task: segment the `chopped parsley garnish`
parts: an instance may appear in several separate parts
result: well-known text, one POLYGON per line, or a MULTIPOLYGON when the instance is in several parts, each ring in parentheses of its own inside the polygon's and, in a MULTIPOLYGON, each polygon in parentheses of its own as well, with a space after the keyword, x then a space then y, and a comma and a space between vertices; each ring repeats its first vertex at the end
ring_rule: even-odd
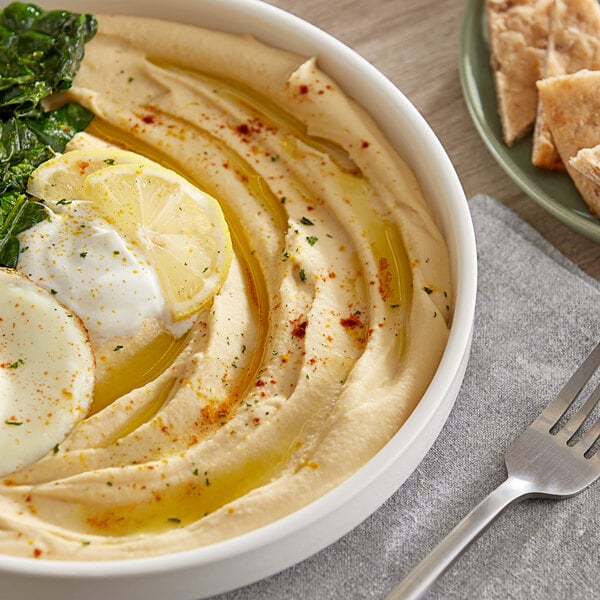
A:
POLYGON ((301 223, 305 225, 312 226, 315 224, 312 221, 306 217, 303 216, 301 220, 301 223))
POLYGON ((315 236, 310 236, 306 237, 306 239, 311 246, 314 246, 318 240, 319 239, 315 236))

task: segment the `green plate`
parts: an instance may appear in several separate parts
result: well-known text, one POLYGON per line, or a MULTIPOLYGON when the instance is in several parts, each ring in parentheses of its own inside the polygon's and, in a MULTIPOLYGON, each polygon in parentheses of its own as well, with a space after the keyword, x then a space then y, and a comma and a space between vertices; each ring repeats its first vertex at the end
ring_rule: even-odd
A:
POLYGON ((498 114, 492 72, 490 67, 485 18, 485 0, 469 0, 462 31, 460 62, 460 74, 463 93, 469 111, 480 135, 490 151, 500 165, 522 190, 552 215, 573 229, 595 241, 600 242, 600 220, 590 212, 568 175, 564 173, 557 173, 537 168, 531 162, 532 141, 530 135, 510 148, 503 143, 500 120, 498 114))

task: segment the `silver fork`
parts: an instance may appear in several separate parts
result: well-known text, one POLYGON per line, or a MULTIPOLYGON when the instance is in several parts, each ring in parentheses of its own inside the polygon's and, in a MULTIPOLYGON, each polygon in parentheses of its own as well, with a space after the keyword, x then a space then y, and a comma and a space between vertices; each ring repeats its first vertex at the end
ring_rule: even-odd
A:
POLYGON ((600 452, 589 455, 590 450, 600 436, 600 418, 588 428, 584 427, 578 436, 574 438, 600 399, 600 384, 594 389, 579 409, 564 423, 559 423, 600 364, 600 342, 557 395, 535 420, 513 443, 506 453, 505 460, 508 473, 507 479, 474 508, 402 582, 388 595, 386 600, 411 600, 421 597, 430 587, 492 523, 511 504, 529 497, 563 498, 575 495, 594 482, 600 475, 600 452))

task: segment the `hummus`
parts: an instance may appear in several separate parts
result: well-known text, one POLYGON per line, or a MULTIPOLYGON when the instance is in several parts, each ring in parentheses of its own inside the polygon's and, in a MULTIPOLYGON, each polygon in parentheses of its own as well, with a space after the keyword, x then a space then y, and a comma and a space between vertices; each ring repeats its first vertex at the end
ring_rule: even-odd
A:
MULTIPOLYGON (((358 470, 399 430, 427 388, 444 350, 453 308, 448 251, 411 171, 391 148, 372 120, 317 67, 318 62, 269 47, 253 39, 141 18, 101 16, 98 35, 86 47, 86 56, 69 96, 92 110, 96 116, 87 133, 143 154, 181 173, 220 202, 230 227, 235 253, 227 280, 209 308, 198 314, 190 331, 180 339, 160 331, 141 349, 112 356, 98 380, 104 396, 65 440, 40 461, 3 479, 0 489, 0 553, 39 558, 85 560, 119 559, 175 552, 221 541, 273 522, 318 498, 358 470)), ((96 359, 101 366, 108 358, 100 354, 96 359)))

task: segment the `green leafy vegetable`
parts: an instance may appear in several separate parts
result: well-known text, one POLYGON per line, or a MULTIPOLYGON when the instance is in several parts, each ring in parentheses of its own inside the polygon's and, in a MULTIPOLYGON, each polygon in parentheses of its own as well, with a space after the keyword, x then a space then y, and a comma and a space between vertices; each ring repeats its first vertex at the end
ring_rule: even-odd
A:
POLYGON ((97 32, 97 20, 91 15, 74 13, 62 10, 45 11, 35 5, 13 2, 0 12, 0 110, 8 111, 17 116, 31 116, 38 113, 40 102, 53 92, 65 90, 69 88, 84 56, 84 46, 97 32))
POLYGON ((19 244, 17 235, 47 217, 47 211, 39 202, 31 200, 27 192, 27 180, 35 168, 58 152, 62 152, 75 133, 86 128, 94 115, 76 103, 69 103, 46 113, 41 103, 49 95, 69 88, 84 56, 84 45, 96 34, 97 22, 92 15, 74 13, 62 10, 45 11, 35 5, 13 2, 0 11, 0 266, 17 267, 19 244))

